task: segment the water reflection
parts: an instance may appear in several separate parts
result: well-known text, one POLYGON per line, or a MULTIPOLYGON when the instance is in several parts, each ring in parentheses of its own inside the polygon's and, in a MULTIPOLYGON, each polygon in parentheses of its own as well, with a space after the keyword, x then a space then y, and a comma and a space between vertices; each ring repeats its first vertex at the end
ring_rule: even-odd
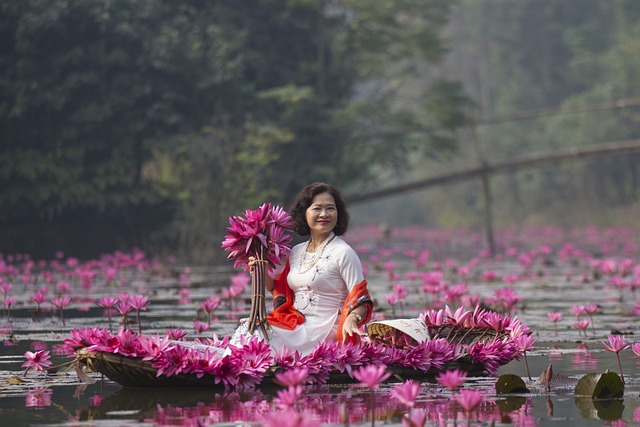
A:
POLYGON ((273 394, 258 391, 242 393, 214 394, 199 389, 163 390, 122 389, 106 397, 97 406, 84 408, 81 412, 80 420, 127 420, 131 422, 151 422, 157 426, 180 425, 214 425, 241 421, 245 423, 262 422, 280 427, 298 425, 299 419, 295 414, 304 414, 306 424, 310 418, 324 424, 356 424, 371 423, 400 424, 407 414, 423 412, 429 425, 447 425, 452 421, 466 421, 479 422, 515 420, 525 421, 531 412, 531 399, 517 396, 511 396, 497 401, 487 400, 477 409, 467 413, 446 394, 426 396, 410 410, 388 399, 387 393, 350 388, 342 389, 320 387, 308 390, 293 410, 280 407, 272 402, 273 394))
MULTIPOLYGON (((572 392, 578 377, 566 376, 564 389, 561 383, 548 394, 540 392, 534 381, 527 383, 533 393, 522 395, 496 396, 492 388, 493 380, 485 378, 474 379, 467 386, 472 389, 481 390, 485 397, 477 408, 467 413, 456 400, 454 394, 431 382, 421 382, 423 390, 412 409, 388 397, 393 385, 387 384, 379 390, 371 390, 353 385, 308 387, 293 409, 278 404, 275 389, 222 393, 213 393, 205 389, 146 389, 122 388, 104 379, 92 384, 58 385, 53 378, 43 381, 47 386, 30 389, 24 397, 24 406, 31 411, 20 415, 24 425, 41 424, 45 421, 58 425, 75 425, 79 422, 124 426, 154 425, 159 426, 220 426, 240 423, 244 425, 255 424, 281 427, 327 425, 410 425, 410 419, 419 423, 423 417, 427 426, 477 425, 504 424, 519 426, 532 426, 560 422, 571 425, 583 425, 588 420, 600 421, 637 420, 640 416, 637 399, 639 384, 632 384, 628 399, 596 400, 573 397, 572 392)), ((6 421, 8 408, 6 399, 0 399, 0 413, 6 421)))

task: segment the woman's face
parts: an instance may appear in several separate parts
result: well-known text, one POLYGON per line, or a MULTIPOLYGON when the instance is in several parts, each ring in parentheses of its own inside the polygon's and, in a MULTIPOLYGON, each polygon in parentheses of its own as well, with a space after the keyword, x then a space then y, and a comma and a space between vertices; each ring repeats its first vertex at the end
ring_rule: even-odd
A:
POLYGON ((314 197, 310 206, 306 211, 306 220, 311 232, 311 235, 328 235, 336 226, 338 218, 338 211, 333 197, 329 192, 324 192, 318 194, 314 197))

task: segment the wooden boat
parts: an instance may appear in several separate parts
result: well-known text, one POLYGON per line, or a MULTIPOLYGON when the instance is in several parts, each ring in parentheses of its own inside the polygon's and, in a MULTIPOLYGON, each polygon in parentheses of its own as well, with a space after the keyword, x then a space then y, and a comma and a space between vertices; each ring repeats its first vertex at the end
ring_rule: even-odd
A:
MULTIPOLYGON (((188 388, 203 387, 224 390, 224 386, 220 383, 216 384, 212 375, 204 375, 199 377, 194 374, 180 374, 169 376, 157 375, 157 369, 153 367, 151 362, 107 352, 89 352, 81 349, 77 354, 77 360, 88 367, 92 371, 101 373, 111 380, 125 387, 145 388, 182 387, 188 388)), ((433 381, 435 377, 442 370, 432 369, 426 372, 412 368, 392 365, 387 367, 387 372, 392 373, 387 382, 399 382, 411 379, 425 381, 433 381)), ((486 370, 479 364, 463 363, 456 361, 448 363, 446 369, 460 369, 466 371, 470 376, 486 375, 486 370)), ((327 384, 332 385, 347 384, 357 382, 346 372, 334 370, 330 373, 327 384)), ((272 367, 266 371, 259 386, 261 388, 280 387, 275 382, 275 375, 281 368, 272 367)))
MULTIPOLYGON (((130 357, 115 352, 91 351, 87 348, 78 348, 76 352, 76 361, 93 371, 101 373, 110 379, 125 387, 206 387, 223 390, 230 385, 221 383, 220 379, 208 372, 192 373, 180 373, 173 375, 164 375, 154 366, 154 362, 142 358, 130 357)), ((442 327, 430 336, 417 318, 375 322, 369 325, 367 330, 370 340, 387 348, 392 348, 396 351, 408 353, 429 341, 435 342, 437 338, 446 338, 456 343, 467 346, 479 343, 500 341, 505 338, 495 334, 469 329, 462 333, 452 333, 451 327, 442 327)), ((387 381, 403 381, 407 379, 432 380, 443 370, 458 369, 465 371, 470 375, 484 375, 488 373, 485 366, 480 363, 474 363, 470 354, 451 360, 447 360, 445 365, 431 366, 426 371, 417 367, 407 366, 406 359, 403 365, 388 364, 387 370, 391 375, 387 381)), ((249 383, 256 384, 262 388, 274 387, 276 374, 284 368, 272 365, 263 370, 260 378, 253 378, 249 383)), ((334 367, 323 378, 322 382, 330 384, 346 384, 356 382, 346 369, 338 369, 334 367)), ((513 353, 513 358, 517 358, 519 354, 513 353)), ((511 359, 502 362, 507 364, 511 359)))

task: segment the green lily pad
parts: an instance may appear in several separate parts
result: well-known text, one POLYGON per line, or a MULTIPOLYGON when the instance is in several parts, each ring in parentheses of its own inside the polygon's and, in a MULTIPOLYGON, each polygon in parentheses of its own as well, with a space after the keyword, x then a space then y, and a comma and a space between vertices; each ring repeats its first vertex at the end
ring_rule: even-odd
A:
POLYGON ((529 392, 523 379, 519 376, 511 374, 506 374, 500 376, 496 382, 495 386, 497 394, 508 394, 529 393, 529 392))
POLYGON ((587 374, 580 379, 577 384, 573 395, 582 396, 587 396, 593 399, 614 399, 623 397, 624 391, 624 385, 619 375, 612 372, 600 373, 602 374, 594 373, 587 374))

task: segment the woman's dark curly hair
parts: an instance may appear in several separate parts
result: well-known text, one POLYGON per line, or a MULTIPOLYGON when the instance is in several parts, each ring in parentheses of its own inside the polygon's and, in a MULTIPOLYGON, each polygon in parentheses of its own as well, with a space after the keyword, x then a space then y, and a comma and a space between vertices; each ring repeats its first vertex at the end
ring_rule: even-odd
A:
POLYGON ((333 230, 335 234, 340 236, 346 233, 349 223, 349 215, 346 208, 346 204, 340 192, 334 187, 328 184, 320 182, 316 182, 305 186, 296 196, 291 204, 290 211, 295 232, 302 236, 310 235, 310 229, 306 219, 306 211, 311 205, 314 197, 321 193, 327 193, 331 194, 335 202, 338 214, 336 226, 333 230))

